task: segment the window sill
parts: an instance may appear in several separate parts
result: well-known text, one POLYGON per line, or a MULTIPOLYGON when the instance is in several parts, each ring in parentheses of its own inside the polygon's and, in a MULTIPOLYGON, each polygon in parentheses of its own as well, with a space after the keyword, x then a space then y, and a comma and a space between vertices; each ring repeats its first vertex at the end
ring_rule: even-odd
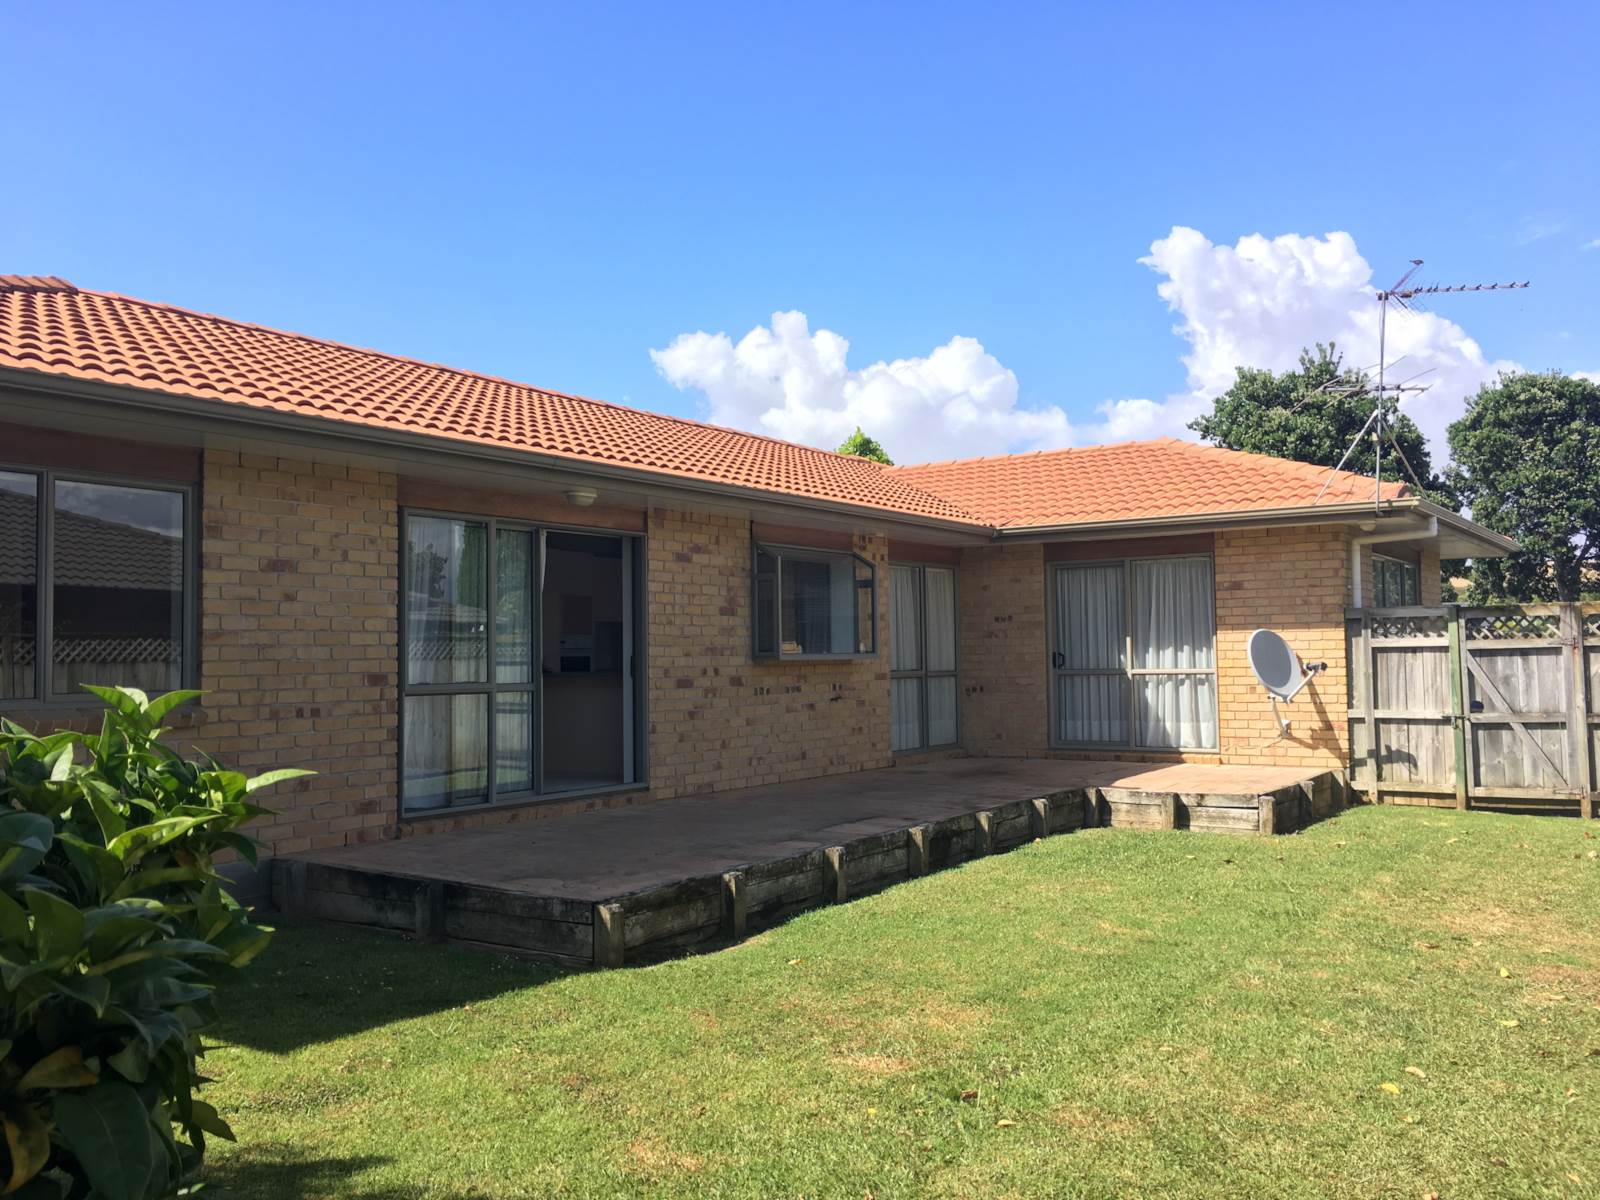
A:
POLYGON ((1078 753, 1097 753, 1113 755, 1138 755, 1174 757, 1184 755, 1221 756, 1220 748, 1152 747, 1121 744, 1051 742, 1048 749, 1078 753))
POLYGON ((827 662, 839 662, 868 661, 876 659, 879 655, 875 652, 868 652, 844 654, 829 653, 807 654, 783 654, 779 655, 757 654, 752 656, 754 663, 827 662))
POLYGON ((480 813, 498 812, 557 805, 577 800, 647 792, 650 786, 647 782, 634 782, 536 795, 528 795, 492 802, 422 810, 411 812, 401 811, 398 820, 406 825, 435 820, 449 819, 480 813))
MULTIPOLYGON (((0 716, 35 732, 46 726, 74 728, 91 724, 97 727, 107 706, 97 703, 86 704, 77 700, 47 701, 0 701, 0 716)), ((162 727, 170 729, 193 729, 205 724, 210 715, 204 707, 191 703, 173 710, 162 720, 162 727)))

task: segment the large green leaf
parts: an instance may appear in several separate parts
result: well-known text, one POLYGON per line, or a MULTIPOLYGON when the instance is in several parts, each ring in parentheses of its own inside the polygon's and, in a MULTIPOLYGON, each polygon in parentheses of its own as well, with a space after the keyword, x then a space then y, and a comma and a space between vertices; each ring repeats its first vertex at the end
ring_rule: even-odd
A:
POLYGON ((85 917, 81 909, 53 894, 34 887, 24 887, 21 891, 33 919, 34 931, 40 957, 47 960, 74 957, 82 947, 84 940, 85 917))
POLYGON ((108 843, 107 849, 130 867, 150 851, 185 835, 212 820, 214 816, 200 817, 187 816, 162 819, 148 824, 131 827, 108 843))
POLYGON ((249 779, 246 785, 246 790, 250 792, 292 779, 313 776, 317 773, 311 770, 295 768, 282 768, 269 771, 249 779))
POLYGON ((127 716, 141 716, 149 702, 145 693, 137 689, 117 687, 107 687, 84 684, 83 689, 97 696, 117 711, 127 716))
POLYGON ((103 1015, 112 991, 110 981, 103 977, 85 975, 75 972, 68 974, 48 977, 43 981, 52 991, 78 1001, 89 1007, 98 1017, 103 1015))
POLYGON ((55 830, 54 823, 47 817, 36 813, 13 812, 0 815, 0 883, 17 879, 29 873, 44 859, 50 848, 55 830))
POLYGON ((26 910, 7 893, 0 891, 0 940, 11 945, 14 954, 33 944, 33 936, 26 910))
POLYGON ((159 1165, 150 1133, 151 1115, 135 1089, 125 1082, 104 1081, 82 1092, 63 1092, 54 1097, 53 1114, 57 1136, 77 1160, 98 1197, 108 1200, 145 1200, 147 1184, 159 1165))
POLYGON ((153 722, 157 722, 164 718, 169 711, 199 698, 204 694, 199 690, 175 690, 149 701, 145 711, 148 718, 153 722))

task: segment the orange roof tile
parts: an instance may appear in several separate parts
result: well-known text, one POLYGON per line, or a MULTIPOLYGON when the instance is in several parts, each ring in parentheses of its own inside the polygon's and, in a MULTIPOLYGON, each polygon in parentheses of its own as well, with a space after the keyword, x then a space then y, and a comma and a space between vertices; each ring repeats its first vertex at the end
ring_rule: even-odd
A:
MULTIPOLYGON (((892 474, 949 500, 987 522, 1003 528, 1041 527, 1306 507, 1320 500, 1321 506, 1365 501, 1373 498, 1372 478, 1347 472, 1332 474, 1324 467, 1164 438, 1154 440, 890 468, 892 474)), ((1384 483, 1383 496, 1387 501, 1412 494, 1403 484, 1384 483)))
MULTIPOLYGON (((861 459, 757 435, 532 387, 506 380, 142 300, 83 289, 53 276, 0 275, 0 365, 60 377, 110 383, 254 408, 494 446, 644 472, 989 529, 1107 522, 1304 507, 1312 504, 1330 474, 1325 468, 1167 439, 892 468, 861 459)), ((1321 500, 1325 505, 1371 498, 1371 480, 1341 472, 1321 500)), ((1402 485, 1385 484, 1385 499, 1410 494, 1402 485)))
POLYGON ((137 299, 82 289, 55 277, 0 275, 0 364, 44 374, 118 384, 263 409, 512 448, 587 462, 959 523, 980 524, 950 502, 925 492, 873 462, 756 435, 536 388, 514 382, 137 299))

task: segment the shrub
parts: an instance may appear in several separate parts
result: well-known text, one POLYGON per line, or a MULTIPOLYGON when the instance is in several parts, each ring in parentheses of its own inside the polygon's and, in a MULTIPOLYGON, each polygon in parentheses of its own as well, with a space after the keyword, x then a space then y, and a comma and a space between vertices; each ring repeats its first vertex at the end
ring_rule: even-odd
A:
POLYGON ((34 734, 0 719, 0 1126, 4 1133, 0 1192, 27 1198, 145 1200, 178 1195, 196 1176, 208 1136, 233 1137, 212 1106, 197 1098, 199 1033, 213 1018, 215 984, 262 952, 272 934, 233 899, 212 860, 224 848, 254 864, 255 846, 238 828, 265 812, 247 798, 268 784, 310 773, 280 769, 251 779, 209 760, 187 760, 161 741, 163 717, 200 693, 180 690, 152 700, 135 689, 89 688, 107 704, 100 733, 34 734))

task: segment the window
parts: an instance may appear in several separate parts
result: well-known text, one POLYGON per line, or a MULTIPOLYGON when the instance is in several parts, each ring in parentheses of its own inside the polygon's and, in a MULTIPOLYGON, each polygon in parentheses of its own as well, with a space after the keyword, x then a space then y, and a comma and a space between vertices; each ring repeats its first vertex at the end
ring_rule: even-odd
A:
POLYGON ((753 644, 756 657, 786 658, 872 655, 875 651, 875 573, 872 564, 852 553, 759 545, 755 546, 753 644))
POLYGON ((637 539, 621 535, 562 532, 497 519, 406 511, 404 518, 403 580, 402 807, 407 815, 621 785, 634 782, 633 580, 637 539))
POLYGON ((1418 564, 1373 554, 1374 603, 1376 607, 1397 607, 1414 606, 1420 604, 1420 570, 1418 564))
POLYGON ((1052 696, 1055 742, 1061 745, 1214 750, 1217 745, 1214 590, 1211 559, 1170 557, 1088 565, 1056 566, 1052 586, 1052 696))
POLYGON ((51 472, 0 469, 0 700, 66 700, 83 698, 82 683, 130 687, 156 693, 185 686, 193 677, 191 492, 185 487, 114 482, 51 472))
POLYGON ((533 790, 534 769, 533 622, 534 532, 485 520, 410 514, 406 517, 405 576, 405 694, 403 702, 403 807, 410 812, 486 802, 497 796, 533 790))
POLYGON ((895 564, 891 566, 890 628, 892 715, 891 750, 905 751, 954 745, 958 740, 957 700, 956 603, 955 572, 952 568, 895 564))

